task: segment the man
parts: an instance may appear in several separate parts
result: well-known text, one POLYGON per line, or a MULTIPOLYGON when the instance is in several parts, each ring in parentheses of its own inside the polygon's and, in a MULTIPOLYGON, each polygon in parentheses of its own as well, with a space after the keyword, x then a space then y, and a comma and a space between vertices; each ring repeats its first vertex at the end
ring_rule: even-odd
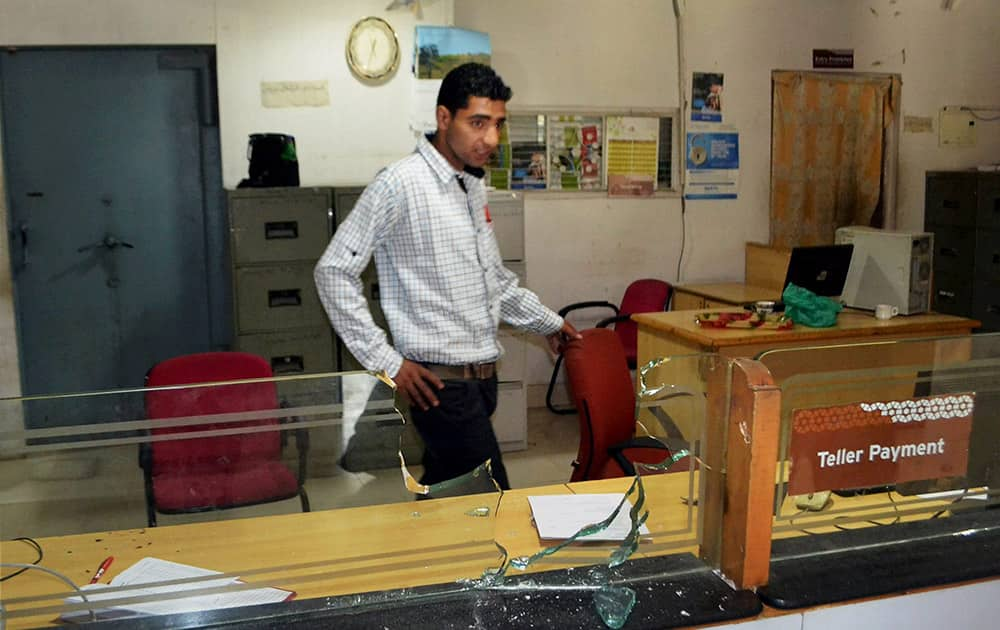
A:
POLYGON ((491 458, 493 477, 504 490, 510 487, 490 419, 497 402, 496 360, 501 356, 496 334, 500 319, 518 328, 547 336, 552 351, 558 351, 564 338, 580 338, 574 327, 540 303, 536 295, 518 285, 517 276, 502 266, 487 205, 482 168, 497 147, 512 90, 486 65, 471 63, 454 68, 443 80, 436 104, 437 133, 419 139, 414 153, 382 170, 367 188, 317 264, 314 275, 321 299, 336 331, 358 361, 368 369, 388 372, 411 405, 412 419, 425 444, 423 483, 430 485, 465 474, 491 458), (375 325, 363 295, 360 275, 374 254, 379 277, 382 305, 395 347, 388 343, 386 333, 375 325))

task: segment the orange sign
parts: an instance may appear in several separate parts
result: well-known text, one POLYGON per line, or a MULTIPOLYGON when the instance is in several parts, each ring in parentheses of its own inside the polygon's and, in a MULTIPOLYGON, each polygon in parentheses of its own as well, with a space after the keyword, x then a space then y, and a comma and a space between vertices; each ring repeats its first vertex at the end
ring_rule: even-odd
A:
POLYGON ((794 410, 792 419, 791 464, 788 493, 795 495, 824 490, 867 487, 893 483, 965 475, 968 462, 968 450, 974 403, 974 393, 933 396, 901 401, 869 402, 830 407, 794 410))

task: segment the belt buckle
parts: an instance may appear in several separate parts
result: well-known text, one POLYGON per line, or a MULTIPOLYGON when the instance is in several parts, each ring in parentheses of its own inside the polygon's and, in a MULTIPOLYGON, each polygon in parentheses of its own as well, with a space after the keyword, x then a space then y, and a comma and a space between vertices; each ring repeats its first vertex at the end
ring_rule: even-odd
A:
POLYGON ((494 364, 490 363, 478 363, 474 364, 464 364, 464 374, 466 379, 472 379, 485 380, 492 377, 492 375, 494 364))

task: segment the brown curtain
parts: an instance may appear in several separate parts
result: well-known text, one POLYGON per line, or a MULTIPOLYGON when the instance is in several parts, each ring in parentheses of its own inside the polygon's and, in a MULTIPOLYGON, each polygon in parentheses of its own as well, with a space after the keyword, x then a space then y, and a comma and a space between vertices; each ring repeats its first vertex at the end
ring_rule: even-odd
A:
POLYGON ((787 247, 827 244, 833 243, 836 228, 847 225, 870 225, 883 197, 883 157, 885 150, 885 130, 894 120, 898 78, 787 71, 773 73, 771 196, 770 229, 772 246, 787 247))

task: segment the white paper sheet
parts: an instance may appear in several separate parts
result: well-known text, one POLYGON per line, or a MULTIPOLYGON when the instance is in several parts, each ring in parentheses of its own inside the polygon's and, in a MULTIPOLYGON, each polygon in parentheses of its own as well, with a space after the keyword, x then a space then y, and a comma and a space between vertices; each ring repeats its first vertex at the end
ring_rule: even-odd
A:
MULTIPOLYGON (((89 601, 97 603, 131 597, 158 595, 168 596, 173 593, 230 586, 239 583, 238 577, 221 577, 217 579, 165 585, 157 584, 169 580, 191 579, 220 574, 219 572, 150 557, 146 557, 120 573, 108 585, 99 584, 87 585, 83 587, 89 601), (151 585, 103 594, 101 590, 112 587, 135 586, 145 584, 151 585)), ((193 612, 284 601, 293 595, 290 591, 265 587, 252 589, 236 590, 149 602, 125 604, 96 609, 97 619, 105 619, 131 615, 135 616, 193 612)), ((90 620, 90 611, 82 610, 64 614, 59 619, 70 622, 85 622, 90 620)), ((82 603, 81 597, 71 597, 64 600, 68 603, 82 603)))
MULTIPOLYGON (((610 515, 621 501, 624 495, 620 493, 608 494, 580 494, 529 496, 528 500, 540 538, 560 540, 570 538, 586 525, 602 522, 610 515)), ((605 530, 579 539, 589 541, 622 541, 631 529, 630 512, 632 504, 627 501, 614 520, 605 530)), ((649 529, 644 525, 640 527, 640 534, 649 535, 649 529)))

